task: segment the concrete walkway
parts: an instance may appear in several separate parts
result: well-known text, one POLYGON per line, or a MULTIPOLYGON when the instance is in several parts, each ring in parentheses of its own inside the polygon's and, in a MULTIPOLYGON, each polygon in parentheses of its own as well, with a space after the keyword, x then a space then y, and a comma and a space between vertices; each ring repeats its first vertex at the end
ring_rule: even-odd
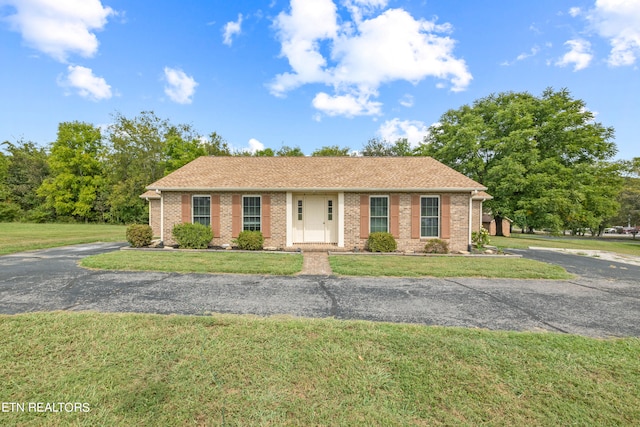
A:
POLYGON ((328 276, 332 274, 332 271, 329 263, 328 252, 303 252, 303 268, 299 275, 319 275, 328 276))

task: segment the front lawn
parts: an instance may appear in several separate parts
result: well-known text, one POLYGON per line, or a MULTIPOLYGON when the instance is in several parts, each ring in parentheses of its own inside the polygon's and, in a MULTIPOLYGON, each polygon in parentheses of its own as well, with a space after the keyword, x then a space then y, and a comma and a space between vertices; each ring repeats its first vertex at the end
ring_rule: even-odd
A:
POLYGON ((91 268, 114 270, 129 270, 192 273, 228 273, 251 274, 292 275, 302 270, 303 258, 301 254, 230 252, 198 252, 174 250, 154 251, 143 251, 125 250, 90 256, 82 259, 80 265, 84 267, 91 268))
POLYGON ((530 247, 540 247, 607 251, 617 253, 629 255, 640 256, 640 240, 628 240, 609 238, 574 237, 551 236, 524 234, 512 234, 511 237, 505 237, 491 236, 491 244, 501 248, 526 249, 530 247))
POLYGON ((275 318, 230 315, 200 316, 168 316, 129 314, 57 313, 0 316, 0 379, 0 401, 23 403, 26 411, 0 411, 0 425, 98 425, 123 426, 246 425, 301 426, 492 425, 518 426, 533 425, 640 425, 640 339, 595 339, 551 333, 495 332, 480 330, 352 321, 275 318), (28 412, 29 402, 78 403, 89 412, 28 412))
POLYGON ((531 279, 568 279, 574 277, 561 267, 527 259, 510 257, 471 257, 449 256, 412 256, 390 255, 331 255, 329 259, 333 273, 341 275, 364 276, 387 276, 410 277, 430 276, 435 277, 481 277, 531 279))
POLYGON ((111 242, 126 241, 126 227, 122 225, 88 224, 45 224, 23 223, 0 223, 0 255, 24 251, 76 244, 98 242, 111 242))

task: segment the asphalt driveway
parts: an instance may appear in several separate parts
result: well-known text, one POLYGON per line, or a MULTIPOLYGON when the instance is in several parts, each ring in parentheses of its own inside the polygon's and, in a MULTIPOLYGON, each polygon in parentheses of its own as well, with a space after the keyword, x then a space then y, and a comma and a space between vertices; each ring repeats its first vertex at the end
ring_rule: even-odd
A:
POLYGON ((80 245, 0 256, 0 313, 9 314, 38 311, 65 310, 73 311, 128 312, 204 315, 216 312, 261 315, 288 315, 319 318, 328 317, 450 326, 486 328, 493 330, 541 330, 600 337, 615 336, 640 336, 640 286, 638 276, 609 277, 585 275, 566 281, 460 278, 443 279, 429 278, 414 279, 319 276, 282 277, 278 276, 228 275, 95 271, 77 267, 78 260, 87 255, 118 249, 122 244, 100 244, 80 245))

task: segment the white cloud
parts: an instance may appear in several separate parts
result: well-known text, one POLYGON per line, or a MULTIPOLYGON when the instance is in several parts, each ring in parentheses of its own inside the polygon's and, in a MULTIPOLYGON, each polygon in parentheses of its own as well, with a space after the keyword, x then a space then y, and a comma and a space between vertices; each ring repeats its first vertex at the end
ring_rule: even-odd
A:
POLYGON ((234 22, 234 21, 227 22, 223 28, 223 43, 226 45, 231 46, 233 41, 233 36, 241 33, 241 27, 243 19, 242 14, 238 14, 238 20, 234 22))
POLYGON ((192 102, 192 98, 195 92, 195 89, 198 84, 192 77, 185 74, 183 70, 166 67, 164 69, 165 78, 167 83, 164 90, 166 95, 174 102, 182 104, 189 104, 192 102))
POLYGON ((409 108, 413 106, 414 104, 414 98, 413 96, 409 94, 405 94, 399 101, 400 104, 405 107, 409 108))
POLYGON ((327 115, 380 115, 381 103, 371 101, 371 97, 377 97, 379 88, 382 84, 398 80, 403 80, 416 83, 429 76, 449 81, 452 91, 465 90, 472 78, 464 61, 453 56, 454 40, 438 33, 448 33, 452 30, 449 24, 438 25, 433 21, 416 19, 403 9, 389 9, 377 13, 388 4, 386 0, 345 0, 343 4, 351 15, 351 20, 339 18, 336 4, 330 0, 292 0, 289 13, 281 12, 274 22, 281 45, 281 56, 288 60, 291 71, 277 75, 269 85, 272 95, 281 96, 303 85, 317 83, 324 84, 333 88, 334 94, 319 92, 312 103, 327 115))
POLYGON ((104 78, 95 76, 90 68, 70 65, 68 68, 68 73, 65 79, 59 81, 59 86, 76 89, 80 96, 96 101, 105 99, 109 99, 112 97, 111 86, 107 84, 104 78))
POLYGON ((370 96, 364 95, 357 95, 349 94, 332 96, 320 91, 313 100, 312 104, 316 109, 330 116, 336 116, 340 115, 348 117, 352 117, 362 115, 377 115, 381 114, 381 102, 370 101, 370 96))
POLYGON ((92 57, 97 51, 99 43, 94 32, 103 29, 109 16, 117 14, 111 7, 104 7, 99 0, 4 0, 3 2, 15 8, 15 13, 6 18, 13 30, 21 33, 23 39, 27 45, 40 51, 61 62, 67 62, 68 55, 75 53, 85 57, 92 57))
POLYGON ((556 65, 563 67, 574 63, 574 71, 578 71, 587 67, 593 58, 591 51, 591 45, 588 41, 580 39, 570 40, 564 43, 571 49, 560 59, 556 63, 556 65))
POLYGON ((590 10, 587 17, 598 34, 602 37, 608 39, 611 46, 610 54, 608 60, 609 65, 614 66, 618 66, 633 65, 640 55, 640 0, 597 0, 594 9, 590 10))
POLYGON ((388 0, 343 0, 343 4, 349 11, 351 15, 356 22, 360 22, 364 16, 368 16, 374 13, 377 9, 382 9, 387 6, 388 0))
POLYGON ((383 139, 393 143, 402 138, 406 138, 413 148, 423 141, 424 137, 428 134, 428 127, 422 121, 402 120, 396 118, 383 122, 378 130, 378 133, 383 139))
POLYGON ((575 17, 581 14, 581 12, 582 12, 580 7, 571 7, 569 10, 569 15, 573 17, 575 17))
POLYGON ((511 61, 505 61, 500 64, 503 66, 510 66, 515 64, 516 63, 537 55, 540 51, 540 48, 536 45, 534 46, 533 46, 529 52, 524 52, 518 55, 515 60, 511 61))
POLYGON ((249 147, 248 150, 251 154, 255 154, 258 151, 264 150, 265 148, 264 144, 262 143, 258 140, 254 138, 251 138, 248 143, 249 143, 249 147))

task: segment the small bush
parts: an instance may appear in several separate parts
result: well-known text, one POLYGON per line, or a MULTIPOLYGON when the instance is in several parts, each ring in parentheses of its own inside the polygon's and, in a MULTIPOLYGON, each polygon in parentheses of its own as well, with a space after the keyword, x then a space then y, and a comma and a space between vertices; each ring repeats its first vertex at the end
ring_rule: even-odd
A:
POLYGON ((490 240, 490 235, 488 230, 482 227, 481 227, 479 232, 472 232, 472 242, 474 246, 478 249, 482 249, 489 244, 490 240))
POLYGON ((246 250, 262 250, 264 243, 264 237, 260 231, 250 231, 242 231, 234 241, 238 246, 239 249, 246 250))
POLYGON ((375 232, 370 234, 367 243, 367 250, 374 252, 392 252, 396 250, 397 244, 392 234, 385 232, 375 232))
POLYGON ((213 238, 213 234, 210 227, 197 223, 193 224, 189 223, 177 224, 173 227, 172 233, 180 248, 191 249, 206 249, 213 238))
POLYGON ((133 224, 128 226, 126 232, 126 238, 130 245, 137 248, 148 246, 150 245, 152 240, 153 236, 152 228, 148 225, 142 224, 133 224))
POLYGON ((15 221, 20 217, 21 213, 21 209, 19 205, 9 202, 0 202, 0 222, 11 222, 15 221))
POLYGON ((433 239, 428 241, 425 245, 424 250, 425 253, 440 254, 448 254, 449 250, 448 243, 440 239, 433 239))

